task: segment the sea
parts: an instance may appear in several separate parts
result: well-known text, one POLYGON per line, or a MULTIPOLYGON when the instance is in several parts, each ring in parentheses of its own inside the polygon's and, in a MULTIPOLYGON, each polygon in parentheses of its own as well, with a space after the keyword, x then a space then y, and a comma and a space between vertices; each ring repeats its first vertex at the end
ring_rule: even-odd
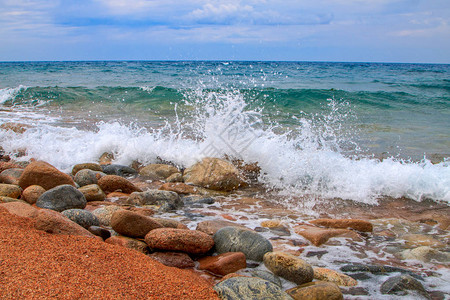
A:
MULTIPOLYGON (((349 263, 396 266, 423 276, 422 283, 435 299, 450 297, 448 231, 444 227, 450 199, 450 64, 405 64, 383 63, 216 61, 95 61, 91 62, 0 62, 0 144, 2 152, 17 161, 35 159, 46 161, 63 171, 70 172, 74 164, 98 161, 104 152, 113 154, 115 163, 124 165, 169 162, 183 169, 206 157, 217 157, 255 166, 260 169, 254 186, 225 196, 216 196, 214 204, 188 207, 164 216, 178 219, 194 230, 199 222, 216 218, 234 221, 257 231, 271 241, 275 249, 299 255, 313 265, 337 270, 349 263), (318 217, 369 218, 374 225, 374 232, 357 241, 339 237, 318 247, 307 242, 294 228, 318 217), (24 132, 9 131, 4 123, 23 123, 24 132), (274 230, 263 227, 261 222, 275 220, 281 225, 274 230)), ((346 299, 423 299, 420 294, 409 294, 406 298, 380 293, 380 285, 391 276, 402 274, 395 272, 358 278, 358 287, 345 290, 346 299)), ((283 280, 283 289, 292 287, 292 283, 283 280)))
POLYGON ((63 170, 68 170, 76 163, 96 161, 103 152, 113 152, 117 163, 126 164, 136 161, 144 164, 164 160, 184 168, 207 156, 238 158, 247 163, 257 163, 261 169, 259 181, 269 188, 296 194, 345 199, 366 203, 375 203, 380 196, 405 197, 418 201, 428 199, 450 202, 450 65, 438 64, 349 63, 313 62, 161 61, 97 61, 89 62, 0 62, 0 123, 15 122, 31 125, 31 129, 22 134, 0 130, 0 144, 7 153, 25 160, 31 158, 45 160, 63 170))

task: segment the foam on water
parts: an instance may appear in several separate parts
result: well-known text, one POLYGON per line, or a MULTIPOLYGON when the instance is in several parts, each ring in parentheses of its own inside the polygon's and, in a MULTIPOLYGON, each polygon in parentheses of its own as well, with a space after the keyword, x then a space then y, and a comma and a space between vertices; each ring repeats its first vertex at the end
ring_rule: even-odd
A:
POLYGON ((11 88, 4 88, 0 89, 0 104, 2 104, 13 99, 18 93, 27 89, 27 87, 22 85, 17 86, 19 87, 11 88))
MULTIPOLYGON (((260 107, 251 109, 240 92, 232 89, 218 90, 197 89, 185 92, 185 102, 179 105, 174 104, 175 119, 158 128, 144 128, 137 124, 110 123, 100 122, 93 131, 57 126, 48 122, 33 120, 34 127, 21 134, 1 130, 0 136, 4 150, 15 154, 21 149, 27 149, 24 159, 33 158, 45 160, 64 170, 68 170, 76 163, 96 161, 103 152, 114 152, 117 163, 128 164, 135 160, 145 163, 155 162, 158 157, 186 167, 206 156, 221 157, 225 155, 241 159, 249 163, 257 162, 261 169, 260 180, 271 188, 279 189, 282 193, 295 196, 307 194, 316 197, 349 199, 366 203, 375 203, 379 196, 406 197, 419 201, 426 198, 450 202, 450 170, 448 160, 435 165, 425 159, 420 162, 407 162, 391 158, 383 160, 358 156, 358 147, 352 140, 351 129, 344 129, 345 120, 351 116, 351 108, 348 103, 330 98, 321 115, 310 116, 303 114, 296 115, 297 126, 288 129, 270 120, 260 107)), ((11 97, 16 89, 3 89, 3 98, 11 97)))

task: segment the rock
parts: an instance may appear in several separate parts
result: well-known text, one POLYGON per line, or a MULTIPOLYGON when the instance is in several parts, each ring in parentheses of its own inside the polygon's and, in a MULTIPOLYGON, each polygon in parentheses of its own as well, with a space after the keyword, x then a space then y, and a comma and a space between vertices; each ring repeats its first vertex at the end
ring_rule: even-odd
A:
POLYGON ((157 205, 161 206, 164 211, 172 210, 180 208, 183 204, 178 194, 174 192, 169 191, 153 190, 149 190, 144 192, 135 192, 131 194, 128 200, 129 204, 138 205, 157 205))
POLYGON ((195 266, 195 262, 190 258, 188 254, 179 252, 156 252, 154 253, 148 255, 148 256, 153 259, 165 265, 170 267, 185 268, 192 268, 195 266))
POLYGON ((244 177, 240 173, 238 169, 230 163, 224 160, 216 158, 204 158, 202 161, 195 164, 184 171, 184 183, 198 185, 209 189, 223 191, 230 191, 247 185, 244 177))
POLYGON ((158 189, 162 190, 175 192, 178 194, 194 194, 198 192, 198 190, 196 187, 179 182, 176 182, 174 183, 169 182, 164 184, 158 189))
POLYGON ((110 206, 102 207, 98 208, 91 212, 99 219, 100 225, 105 226, 111 226, 111 219, 113 214, 117 211, 121 210, 123 209, 119 206, 112 205, 110 206))
MULTIPOLYGON (((144 216, 150 217, 155 214, 155 212, 154 210, 150 208, 140 207, 129 207, 128 210, 133 212, 138 213, 144 216)), ((161 221, 160 223, 165 227, 166 227, 161 221)), ((174 222, 176 222, 175 220, 174 222)))
POLYGON ((210 197, 207 197, 199 195, 192 195, 190 196, 186 196, 182 198, 183 201, 185 205, 191 205, 189 206, 197 205, 208 204, 212 204, 214 203, 214 199, 210 197))
POLYGON ((26 203, 20 202, 10 202, 8 203, 2 203, 1 202, 0 207, 6 208, 11 214, 14 214, 23 217, 34 218, 37 216, 38 210, 32 206, 26 203))
POLYGON ((104 165, 102 168, 104 173, 108 175, 115 175, 123 177, 128 177, 135 176, 139 173, 136 170, 130 167, 122 165, 112 164, 108 164, 110 165, 104 165))
POLYGON ((88 231, 95 235, 100 237, 104 240, 109 239, 107 238, 111 237, 111 232, 108 230, 102 227, 98 226, 90 226, 88 229, 88 231))
POLYGON ((417 260, 425 262, 430 262, 431 260, 435 260, 442 263, 448 263, 450 260, 450 254, 446 252, 442 252, 432 248, 428 246, 421 246, 416 248, 404 250, 401 254, 403 259, 417 260))
POLYGON ((14 132, 19 134, 23 133, 28 129, 32 126, 25 124, 13 122, 7 122, 0 125, 0 129, 13 131, 14 132))
POLYGON ((73 235, 83 236, 90 237, 97 237, 91 233, 87 230, 56 211, 51 210, 47 209, 40 209, 35 219, 36 223, 35 224, 36 229, 45 231, 52 234, 73 235))
POLYGON ((118 192, 107 193, 106 198, 108 200, 114 202, 118 204, 126 204, 130 194, 129 194, 118 192))
POLYGON ((62 215, 66 216, 69 219, 83 227, 87 229, 92 226, 99 226, 99 221, 95 215, 94 215, 90 212, 86 210, 80 209, 69 209, 62 212, 62 215))
POLYGON ((80 171, 85 169, 102 172, 103 171, 101 165, 96 163, 84 163, 80 164, 76 164, 72 169, 72 175, 74 175, 74 176, 80 171))
POLYGON ((19 185, 19 179, 23 172, 23 169, 21 168, 9 168, 11 169, 7 169, 0 173, 0 182, 4 183, 9 184, 19 185))
POLYGON ((134 192, 141 192, 141 190, 128 180, 120 176, 114 175, 106 175, 99 179, 97 183, 104 192, 104 193, 109 194, 109 193, 118 191, 123 193, 127 193, 130 194, 134 192))
POLYGON ((42 208, 51 209, 56 211, 61 212, 68 209, 77 208, 81 209, 85 208, 87 203, 86 199, 83 194, 74 187, 70 185, 60 185, 49 190, 44 193, 40 196, 36 202, 36 206, 42 208))
POLYGON ((0 184, 0 196, 8 197, 17 199, 21 196, 22 192, 22 190, 18 185, 8 184, 0 184))
POLYGON ((285 292, 290 295, 294 300, 339 300, 343 299, 343 295, 338 286, 334 283, 317 281, 316 282, 312 282, 301 285, 290 289, 285 292))
POLYGON ((370 265, 358 264, 349 264, 341 267, 340 270, 344 272, 369 272, 373 274, 380 275, 386 275, 387 273, 398 272, 405 274, 407 274, 420 280, 424 279, 420 276, 409 270, 406 270, 401 268, 389 266, 370 265))
POLYGON ((421 234, 406 234, 408 235, 404 235, 401 237, 404 241, 405 239, 405 244, 407 247, 411 247, 428 246, 435 248, 443 248, 447 245, 429 235, 421 234))
POLYGON ((180 222, 175 220, 163 218, 152 218, 155 220, 165 227, 166 228, 173 228, 184 229, 188 229, 188 227, 180 222))
POLYGON ((320 268, 316 267, 318 268, 314 268, 314 279, 321 281, 332 282, 338 285, 339 286, 355 286, 359 283, 356 280, 349 276, 333 270, 325 268, 320 268))
POLYGON ((308 222, 314 225, 319 226, 330 228, 347 229, 351 229, 363 232, 372 232, 373 230, 373 225, 369 222, 364 220, 356 219, 318 219, 308 222))
POLYGON ((104 165, 106 165, 111 164, 114 159, 114 155, 111 153, 105 152, 100 156, 99 160, 99 164, 103 166, 104 165))
POLYGON ((312 266, 305 261, 292 255, 286 253, 280 252, 269 252, 264 255, 264 265, 272 272, 276 275, 300 285, 301 284, 307 283, 312 281, 314 277, 314 272, 312 266))
POLYGON ((427 292, 421 283, 412 277, 408 275, 398 275, 388 279, 381 285, 380 290, 382 294, 390 294, 404 296, 408 294, 408 291, 415 291, 427 298, 430 298, 427 292))
POLYGON ((113 213, 111 220, 111 227, 118 233, 130 237, 145 237, 146 234, 152 230, 163 227, 162 225, 153 219, 134 212, 129 211, 125 210, 120 210, 113 213))
POLYGON ((18 169, 22 168, 17 164, 10 162, 0 161, 0 173, 4 173, 2 172, 8 169, 15 168, 20 168, 18 169))
POLYGON ((183 182, 183 175, 179 172, 175 173, 174 173, 165 179, 166 182, 183 182))
POLYGON ((222 277, 219 281, 220 282, 224 281, 230 278, 239 277, 251 278, 254 276, 248 276, 236 273, 232 273, 228 274, 222 277))
POLYGON ((360 236, 355 232, 351 230, 345 229, 327 229, 311 226, 302 225, 294 227, 294 231, 298 234, 309 240, 313 244, 316 246, 319 246, 326 242, 333 237, 347 237, 356 240, 361 240, 360 236))
POLYGON ((238 270, 246 268, 246 258, 243 252, 230 252, 226 253, 220 254, 216 256, 209 256, 198 259, 199 265, 198 269, 202 270, 206 270, 212 273, 224 276, 225 275, 238 271, 238 270))
POLYGON ((271 282, 275 284, 280 287, 282 287, 282 283, 279 277, 272 273, 267 271, 261 270, 253 270, 249 273, 251 273, 253 277, 257 277, 271 282))
POLYGON ((0 196, 0 203, 4 203, 17 202, 21 202, 26 203, 25 201, 15 198, 8 197, 4 196, 0 196))
POLYGON ((258 278, 252 278, 237 276, 238 277, 233 277, 220 282, 213 287, 221 299, 227 299, 231 300, 235 299, 244 300, 267 299, 288 300, 292 300, 293 299, 278 286, 269 281, 258 278))
POLYGON ((86 185, 81 187, 78 189, 85 197, 87 202, 92 201, 104 201, 106 197, 106 196, 99 186, 96 184, 89 184, 91 185, 86 185))
POLYGON ((74 177, 74 181, 81 187, 88 185, 95 184, 99 183, 98 182, 97 174, 95 171, 88 169, 81 169, 83 170, 79 170, 74 177))
POLYGON ((150 231, 145 237, 145 241, 151 249, 155 249, 171 251, 178 251, 195 254, 207 253, 214 245, 213 239, 208 235, 202 232, 194 230, 167 228, 160 228, 150 231))
POLYGON ((179 173, 179 170, 175 167, 170 165, 164 164, 150 164, 140 169, 139 174, 139 175, 147 178, 153 180, 163 180, 169 177, 174 174, 179 173))
POLYGON ((146 254, 148 253, 148 249, 147 244, 141 241, 129 237, 121 236, 113 236, 109 238, 104 241, 109 244, 117 245, 131 249, 135 250, 142 253, 146 254))
POLYGON ((57 186, 62 185, 70 185, 75 186, 74 182, 70 176, 60 171, 51 165, 45 162, 41 161, 36 161, 29 164, 24 170, 19 180, 19 185, 24 189, 32 185, 39 185, 48 190, 57 186))
POLYGON ((259 234, 250 230, 237 227, 224 227, 217 231, 213 236, 216 250, 218 254, 229 252, 243 252, 248 260, 262 261, 264 254, 273 250, 271 243, 265 238, 259 234))
POLYGON ((269 220, 261 222, 261 226, 263 227, 272 228, 277 228, 283 226, 283 224, 281 220, 269 220))
POLYGON ((28 186, 22 193, 22 197, 21 198, 30 204, 35 204, 37 200, 46 190, 42 187, 38 185, 30 185, 32 186, 28 186))

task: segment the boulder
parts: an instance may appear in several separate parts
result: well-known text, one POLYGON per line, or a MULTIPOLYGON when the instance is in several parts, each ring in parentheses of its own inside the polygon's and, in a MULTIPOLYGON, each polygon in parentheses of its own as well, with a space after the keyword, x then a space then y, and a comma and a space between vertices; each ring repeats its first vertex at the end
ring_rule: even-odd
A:
POLYGON ((188 227, 180 222, 176 220, 164 218, 159 218, 153 217, 153 219, 160 223, 163 227, 168 228, 187 229, 188 229, 188 227))
POLYGON ((86 199, 83 194, 74 187, 70 185, 60 185, 49 190, 44 193, 40 196, 36 202, 36 206, 42 208, 54 210, 60 212, 68 209, 77 208, 81 209, 85 208, 87 203, 86 199))
POLYGON ((404 250, 401 254, 403 259, 417 260, 425 262, 429 262, 433 260, 443 263, 448 263, 450 260, 450 253, 446 252, 442 252, 438 250, 428 246, 421 246, 416 248, 404 250))
POLYGON ((171 251, 179 251, 194 254, 200 254, 208 252, 214 245, 213 239, 208 235, 200 231, 183 229, 165 228, 151 230, 145 237, 145 241, 151 249, 155 249, 171 251))
POLYGON ((53 234, 72 235, 91 237, 96 238, 96 236, 91 233, 87 230, 56 211, 51 210, 47 209, 40 209, 35 219, 35 225, 36 229, 45 231, 45 232, 53 234))
POLYGON ((37 200, 46 190, 42 187, 38 185, 32 185, 23 190, 21 198, 30 204, 35 204, 37 200))
POLYGON ((243 300, 266 299, 293 300, 293 299, 278 286, 269 281, 257 278, 237 276, 235 277, 229 278, 216 284, 213 288, 218 294, 221 299, 238 299, 243 300))
POLYGON ((75 186, 74 182, 70 176, 60 171, 53 166, 45 162, 41 161, 36 161, 29 164, 24 170, 19 180, 19 185, 24 189, 32 185, 39 185, 48 190, 57 186, 62 185, 70 185, 75 186))
POLYGON ((98 182, 97 174, 95 171, 88 169, 81 169, 83 170, 79 170, 74 177, 74 181, 81 187, 88 185, 95 184, 99 183, 98 182))
POLYGON ((341 291, 337 285, 329 282, 315 281, 298 286, 290 289, 285 292, 290 295, 294 300, 340 300, 344 299, 341 291))
POLYGON ((195 187, 191 185, 188 185, 184 183, 180 182, 176 182, 172 183, 173 182, 169 182, 164 184, 158 189, 161 190, 176 192, 178 194, 194 194, 198 192, 198 188, 195 187))
POLYGON ((126 236, 133 237, 143 237, 152 230, 163 227, 162 225, 153 219, 134 212, 129 211, 125 210, 120 210, 113 213, 111 220, 111 227, 118 233, 126 236))
POLYGON ((148 247, 146 243, 139 240, 128 237, 122 236, 112 236, 105 240, 106 243, 110 244, 117 245, 131 249, 135 250, 142 253, 147 254, 148 252, 148 247))
POLYGON ((175 167, 170 165, 164 164, 150 164, 140 169, 139 174, 140 176, 145 177, 152 180, 164 180, 174 174, 179 173, 179 170, 175 167))
POLYGON ((273 251, 271 243, 261 235, 253 231, 237 227, 224 227, 216 232, 213 237, 217 253, 236 252, 243 252, 248 260, 262 261, 265 253, 273 251))
POLYGON ((182 173, 178 172, 176 173, 174 173, 165 179, 166 182, 183 182, 183 177, 182 173))
POLYGON ((0 196, 8 197, 17 199, 21 196, 22 192, 22 190, 20 187, 20 186, 12 184, 0 184, 0 196))
POLYGON ((23 217, 33 218, 37 216, 38 210, 32 206, 26 203, 20 202, 10 202, 8 203, 2 203, 1 202, 0 207, 6 208, 11 214, 14 214, 23 217))
POLYGON ((229 252, 227 253, 220 254, 216 256, 209 256, 198 259, 199 265, 198 269, 202 270, 206 270, 212 273, 217 274, 223 276, 238 271, 238 270, 246 268, 246 258, 243 252, 229 252))
POLYGON ((216 158, 204 158, 202 161, 195 164, 184 171, 184 182, 187 184, 192 184, 201 186, 209 189, 223 191, 230 191, 247 185, 245 179, 234 165, 224 160, 216 158))
POLYGON ((156 205, 161 206, 163 211, 173 210, 182 207, 183 203, 177 193, 169 191, 153 190, 149 190, 144 192, 135 192, 131 194, 128 200, 128 204, 139 205, 156 205))
POLYGON ((6 170, 8 169, 15 168, 20 168, 18 169, 22 168, 17 164, 10 162, 0 161, 0 173, 1 173, 6 170))
POLYGON ((151 258, 165 265, 170 267, 183 268, 192 268, 195 266, 195 262, 190 258, 188 254, 179 252, 154 252, 154 253, 147 255, 151 258))
POLYGON ((312 281, 314 277, 314 273, 313 269, 311 265, 305 261, 290 254, 281 252, 269 252, 264 255, 264 265, 272 272, 276 275, 300 285, 301 284, 307 283, 312 281))
POLYGON ((387 294, 404 296, 410 293, 407 291, 414 291, 420 294, 426 298, 430 298, 429 297, 428 293, 420 282, 412 277, 408 275, 404 274, 405 275, 400 275, 389 278, 381 285, 380 290, 382 294, 387 294))
POLYGON ((0 182, 3 183, 10 184, 19 185, 19 179, 23 172, 23 169, 21 168, 9 168, 11 169, 7 169, 0 173, 0 182))
POLYGON ((373 230, 373 225, 369 222, 364 220, 356 219, 317 219, 308 222, 314 225, 330 228, 347 229, 351 229, 363 232, 372 232, 373 230))
POLYGON ((92 212, 98 219, 100 223, 100 225, 105 226, 111 226, 111 219, 113 214, 117 211, 122 210, 121 206, 111 205, 109 206, 101 207, 94 210, 92 212))
POLYGON ((211 197, 199 195, 192 195, 188 196, 184 196, 182 199, 185 205, 196 206, 200 206, 204 204, 212 204, 215 202, 213 198, 211 197))
POLYGON ((108 230, 102 227, 98 226, 90 226, 88 229, 88 231, 95 235, 100 237, 104 240, 109 239, 107 238, 111 237, 111 232, 108 230))
POLYGON ((302 225, 294 227, 294 231, 298 234, 309 240, 313 245, 318 246, 322 245, 322 244, 327 242, 330 238, 335 237, 343 237, 350 238, 354 240, 361 240, 361 237, 354 231, 347 229, 328 229, 305 225, 302 225))
POLYGON ((63 211, 62 214, 63 215, 74 222, 87 229, 92 226, 99 226, 99 221, 95 215, 94 215, 90 212, 86 210, 80 209, 70 209, 63 211))
POLYGON ((0 196, 0 203, 4 203, 17 202, 21 202, 26 203, 25 201, 15 198, 4 196, 0 196))
POLYGON ((354 263, 356 264, 351 264, 345 265, 340 268, 341 271, 346 272, 369 272, 373 274, 380 275, 387 275, 388 273, 397 272, 405 274, 407 274, 420 280, 424 280, 422 277, 409 270, 403 269, 402 268, 385 265, 370 265, 360 264, 354 263))
POLYGON ((321 281, 332 282, 338 285, 339 286, 355 286, 359 283, 356 280, 349 276, 333 270, 325 268, 321 268, 317 267, 318 268, 314 268, 314 279, 321 281))
POLYGON ((100 187, 96 184, 89 184, 91 185, 86 185, 81 187, 78 189, 85 197, 87 202, 92 201, 104 201, 106 198, 106 196, 100 187))
POLYGON ((249 273, 251 273, 252 277, 257 277, 271 282, 277 285, 278 286, 282 287, 282 283, 279 277, 272 273, 267 271, 261 270, 253 270, 249 273))
POLYGON ((222 220, 216 219, 218 220, 210 220, 199 222, 197 225, 196 230, 198 230, 208 234, 212 236, 219 230, 225 227, 239 227, 243 229, 246 229, 251 230, 244 226, 230 221, 222 220))
POLYGON ((97 183, 104 192, 104 193, 109 194, 109 193, 118 191, 123 193, 127 193, 130 194, 134 192, 141 192, 141 190, 128 180, 120 176, 114 175, 106 175, 99 179, 97 183))
POLYGON ((123 177, 129 177, 137 175, 138 173, 136 170, 130 167, 122 165, 114 164, 110 164, 108 165, 104 165, 102 168, 104 173, 108 175, 115 175, 123 177))
POLYGON ((76 164, 72 169, 72 175, 76 175, 80 170, 87 169, 94 171, 98 171, 102 172, 102 168, 100 164, 94 163, 83 163, 81 164, 76 164))

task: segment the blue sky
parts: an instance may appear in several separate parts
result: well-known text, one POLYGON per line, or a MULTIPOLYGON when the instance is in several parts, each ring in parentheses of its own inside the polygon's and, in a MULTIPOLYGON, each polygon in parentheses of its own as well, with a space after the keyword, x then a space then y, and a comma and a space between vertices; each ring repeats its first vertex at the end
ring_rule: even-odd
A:
POLYGON ((234 0, 81 0, 77 1, 13 0, 0 0, 0 61, 23 60, 287 60, 312 61, 415 62, 450 63, 450 0, 252 0, 248 1, 234 0))

